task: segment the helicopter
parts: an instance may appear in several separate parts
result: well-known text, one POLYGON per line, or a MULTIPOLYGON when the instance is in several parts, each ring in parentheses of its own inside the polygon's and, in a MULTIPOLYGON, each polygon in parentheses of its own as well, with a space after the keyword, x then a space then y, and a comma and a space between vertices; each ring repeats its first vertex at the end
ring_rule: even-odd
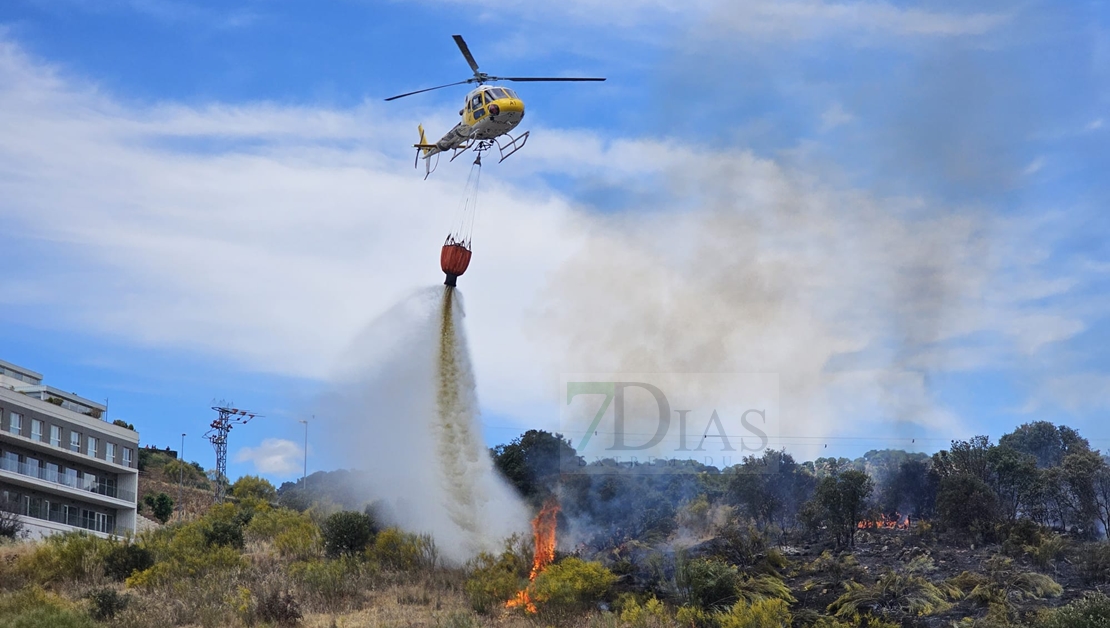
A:
POLYGON ((428 143, 422 124, 418 126, 419 142, 414 144, 417 154, 414 166, 418 166, 421 157, 425 160, 425 179, 434 171, 441 153, 452 152, 451 161, 472 148, 477 153, 476 162, 480 166, 482 152, 497 146, 501 162, 525 146, 529 135, 527 131, 514 137, 510 132, 516 128, 524 117, 525 108, 523 100, 511 89, 487 84, 504 81, 531 82, 605 81, 605 78, 523 77, 496 77, 481 71, 462 36, 454 35, 454 40, 473 72, 473 76, 465 80, 402 94, 384 99, 390 101, 421 93, 464 84, 479 85, 467 94, 463 108, 459 110, 460 122, 435 143, 428 143))

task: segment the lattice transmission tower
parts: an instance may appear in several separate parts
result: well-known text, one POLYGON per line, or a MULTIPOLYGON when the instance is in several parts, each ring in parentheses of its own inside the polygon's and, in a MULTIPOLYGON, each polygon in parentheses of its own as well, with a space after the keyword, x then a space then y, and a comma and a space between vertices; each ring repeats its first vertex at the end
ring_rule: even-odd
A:
POLYGON ((211 423, 210 430, 204 435, 212 444, 216 452, 216 469, 217 473, 215 497, 217 503, 224 501, 227 479, 226 472, 228 435, 233 426, 239 424, 245 424, 254 418, 263 416, 248 411, 234 408, 232 404, 222 403, 211 408, 218 412, 218 418, 211 423))

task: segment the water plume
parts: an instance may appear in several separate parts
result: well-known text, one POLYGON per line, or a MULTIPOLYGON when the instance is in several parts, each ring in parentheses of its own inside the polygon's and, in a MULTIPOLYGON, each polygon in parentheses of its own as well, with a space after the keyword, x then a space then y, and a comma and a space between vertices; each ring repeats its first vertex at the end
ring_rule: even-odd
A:
POLYGON ((482 551, 497 550, 505 536, 528 529, 527 511, 517 496, 496 472, 481 436, 476 385, 462 322, 464 315, 461 294, 454 288, 437 287, 416 292, 374 321, 353 345, 342 366, 335 385, 325 399, 332 436, 326 446, 337 463, 366 471, 364 484, 358 488, 388 521, 411 531, 432 533, 446 558, 459 563, 482 551))

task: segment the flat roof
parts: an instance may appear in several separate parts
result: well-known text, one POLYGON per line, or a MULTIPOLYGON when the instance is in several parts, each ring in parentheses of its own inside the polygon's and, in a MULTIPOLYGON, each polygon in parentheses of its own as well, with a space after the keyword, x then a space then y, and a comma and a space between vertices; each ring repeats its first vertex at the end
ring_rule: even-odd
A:
POLYGON ((5 369, 12 370, 39 380, 45 379, 43 375, 32 370, 0 359, 0 366, 5 369))
POLYGON ((60 390, 48 385, 40 385, 21 386, 15 387, 14 390, 24 394, 38 392, 46 392, 51 395, 84 405, 105 412, 107 411, 107 407, 102 404, 89 400, 73 393, 60 390))

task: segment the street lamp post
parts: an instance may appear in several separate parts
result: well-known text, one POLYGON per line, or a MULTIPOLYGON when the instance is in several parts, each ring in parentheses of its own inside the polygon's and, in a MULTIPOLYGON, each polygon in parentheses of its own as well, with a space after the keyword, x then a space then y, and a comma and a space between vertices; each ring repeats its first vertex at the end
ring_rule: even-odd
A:
POLYGON ((299 420, 300 423, 304 424, 305 428, 304 433, 304 445, 303 464, 302 487, 305 491, 307 488, 307 456, 308 434, 308 420, 299 420))

